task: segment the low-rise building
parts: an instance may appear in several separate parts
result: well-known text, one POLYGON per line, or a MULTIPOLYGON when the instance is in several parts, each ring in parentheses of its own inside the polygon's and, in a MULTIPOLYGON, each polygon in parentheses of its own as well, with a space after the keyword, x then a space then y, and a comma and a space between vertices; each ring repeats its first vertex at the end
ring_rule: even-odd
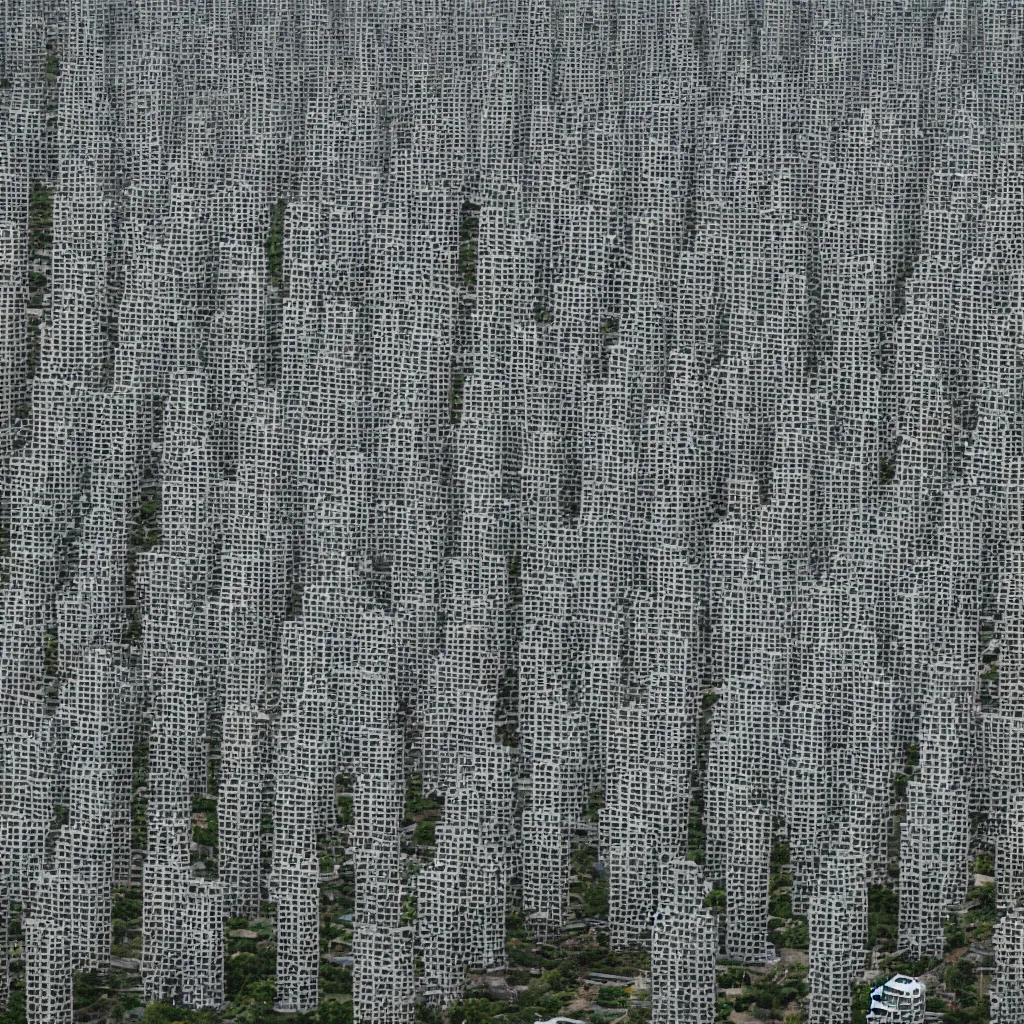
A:
POLYGON ((872 1024, 923 1024, 926 1002, 926 986, 918 979, 896 974, 892 979, 872 991, 870 1008, 866 1020, 872 1024))

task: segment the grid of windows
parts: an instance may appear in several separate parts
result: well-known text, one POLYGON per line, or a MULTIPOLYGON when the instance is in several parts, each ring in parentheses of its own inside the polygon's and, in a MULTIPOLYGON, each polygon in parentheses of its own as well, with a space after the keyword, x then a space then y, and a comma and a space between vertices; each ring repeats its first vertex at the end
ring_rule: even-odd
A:
POLYGON ((572 846, 591 797, 604 793, 595 840, 608 880, 611 944, 651 947, 654 1019, 709 1024, 714 956, 768 962, 772 847, 788 842, 793 912, 809 918, 811 1021, 841 1014, 862 948, 866 885, 889 882, 899 816, 900 950, 941 956, 945 919, 966 894, 970 851, 994 850, 999 913, 993 1011, 1015 1020, 1024 878, 1024 437, 1020 3, 737 4, 731 0, 359 0, 297 4, 0 0, 0 927, 14 902, 24 909, 28 1020, 70 1024, 72 970, 105 970, 111 951, 111 886, 142 879, 143 994, 196 1008, 224 1003, 223 921, 276 904, 278 1009, 306 1013, 318 1005, 320 840, 337 830, 336 779, 354 777, 353 1005, 358 1024, 410 1024, 417 996, 445 1008, 462 994, 466 970, 504 966, 506 911, 519 908, 538 939, 557 935, 571 917, 572 846), (401 837, 404 791, 412 776, 443 802, 434 859, 411 884, 401 837), (191 834, 195 799, 217 801, 216 880, 191 834), (700 901, 706 882, 726 890, 722 940, 700 901), (920 756, 902 799, 891 786, 913 744, 920 756), (133 850, 132 800, 145 796, 145 836, 133 850), (148 780, 133 793, 133 749, 146 752, 148 780))

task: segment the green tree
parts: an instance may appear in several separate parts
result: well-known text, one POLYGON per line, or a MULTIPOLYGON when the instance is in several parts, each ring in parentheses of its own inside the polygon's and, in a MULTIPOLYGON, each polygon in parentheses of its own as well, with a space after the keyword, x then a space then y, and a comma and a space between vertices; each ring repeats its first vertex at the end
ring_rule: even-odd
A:
POLYGON ((559 986, 574 989, 579 986, 580 965, 577 957, 568 957, 560 962, 557 971, 559 978, 559 986))
POLYGON ((962 1005, 970 1005, 975 1001, 976 993, 974 988, 976 979, 976 970, 975 965, 963 956, 953 964, 946 968, 944 977, 947 987, 956 994, 958 1002, 962 1005))
POLYGON ((0 1012, 0 1024, 26 1024, 26 1013, 23 988, 12 985, 6 1010, 0 1012))
POLYGON ((183 1020, 182 1013, 188 1013, 163 1002, 155 1002, 147 1005, 144 1011, 143 1024, 172 1024, 175 1020, 183 1020))
POLYGON ((588 886, 583 895, 583 911, 585 916, 605 920, 608 914, 608 880, 604 878, 588 886))
POLYGON ((497 1004, 488 999, 482 998, 469 998, 451 1008, 449 1017, 451 1024, 485 1024, 498 1009, 504 1008, 504 1004, 497 1004))
POLYGON ((273 979, 269 978, 249 983, 245 988, 240 1001, 247 1003, 241 1012, 236 1015, 235 1020, 240 1024, 264 1024, 274 1019, 273 1003, 276 997, 276 986, 273 979))
POLYGON ((429 819, 425 819, 418 822, 413 833, 413 842, 419 845, 435 845, 435 822, 429 819))
POLYGON ((624 1007, 628 1006, 629 1000, 627 989, 623 987, 611 986, 601 986, 598 991, 597 1000, 598 1006, 613 1007, 624 1007))
POLYGON ((351 1002, 342 1003, 332 1001, 321 1003, 317 1011, 317 1019, 320 1024, 352 1024, 353 1014, 351 1002))
POLYGON ((870 999, 871 985, 864 983, 857 983, 853 986, 851 1002, 851 1014, 850 1018, 851 1024, 863 1024, 870 1007, 870 999))

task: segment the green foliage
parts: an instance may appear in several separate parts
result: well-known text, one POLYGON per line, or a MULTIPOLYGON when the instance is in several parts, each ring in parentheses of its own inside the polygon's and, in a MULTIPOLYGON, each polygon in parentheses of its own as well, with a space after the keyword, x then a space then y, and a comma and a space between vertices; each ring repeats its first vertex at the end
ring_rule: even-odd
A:
POLYGON ((529 939, 530 934, 525 924, 522 914, 517 911, 513 910, 506 913, 506 936, 507 940, 524 940, 529 939))
POLYGON ((44 666, 45 672, 49 675, 55 674, 57 667, 58 645, 58 640, 55 628, 51 626, 46 630, 44 641, 44 666))
POLYGON ((977 975, 975 965, 965 957, 961 957, 954 963, 949 965, 944 972, 944 981, 946 985, 956 996, 958 1001, 961 1005, 968 1006, 974 1003, 977 997, 976 980, 977 975))
POLYGON ((193 841, 201 846, 208 847, 216 847, 218 844, 218 835, 215 821, 205 826, 197 825, 193 825, 192 836, 193 841))
POLYGON ((265 245, 267 260, 267 270, 269 282, 275 286, 280 286, 282 282, 283 262, 283 245, 285 202, 281 200, 271 206, 270 225, 265 245))
POLYGON ((967 916, 968 920, 994 920, 996 913, 996 890, 995 883, 988 883, 980 887, 972 889, 968 894, 968 900, 979 904, 969 910, 967 916))
MULTIPOLYGON (((133 556, 136 552, 149 550, 159 542, 160 538, 159 516, 161 507, 161 496, 159 490, 151 489, 146 491, 131 533, 129 539, 129 546, 133 556)), ((130 567, 134 569, 134 558, 132 558, 130 567)))
POLYGON ((479 231, 479 206, 466 202, 462 207, 460 225, 460 241, 458 257, 458 279, 466 289, 471 291, 475 289, 476 283, 477 243, 479 231))
POLYGON ((580 847, 573 850, 570 857, 571 864, 573 872, 579 876, 589 875, 593 872, 596 850, 592 847, 580 847))
POLYGON ((885 485, 889 484, 894 480, 896 471, 896 462, 882 457, 879 462, 879 483, 885 485))
POLYGON ((778 842, 773 845, 771 856, 771 866, 778 867, 788 863, 790 858, 790 846, 788 842, 778 842))
POLYGON ((337 821, 340 826, 346 826, 354 823, 354 816, 353 799, 350 795, 347 794, 343 795, 339 795, 337 801, 337 821))
POLYGON ((317 1010, 316 1019, 320 1024, 352 1024, 353 1012, 351 1002, 340 1003, 333 1001, 321 1002, 317 1010))
POLYGON ((903 956, 891 956, 884 959, 881 966, 883 974, 887 976, 898 973, 914 977, 919 977, 934 970, 941 965, 942 960, 926 957, 914 960, 903 956))
POLYGON ((587 917, 606 919, 608 915, 609 902, 608 883, 607 877, 587 884, 583 893, 583 913, 587 917))
POLYGON ((874 949, 881 943, 890 948, 894 945, 898 936, 898 919, 899 907, 897 894, 886 886, 871 884, 868 888, 868 949, 874 949))
POLYGON ((626 1007, 629 1003, 629 996, 628 991, 625 987, 609 986, 601 986, 596 997, 596 1001, 599 1006, 610 1007, 626 1007))
POLYGON ((724 889, 714 889, 707 893, 704 899, 704 906, 714 908, 724 908, 726 905, 726 894, 724 889))
POLYGON ((975 1001, 973 1005, 961 1009, 949 1011, 945 1014, 944 1024, 988 1024, 990 1017, 990 1010, 989 999, 987 995, 975 1001))
POLYGON ((225 992, 229 999, 252 993, 248 990, 261 983, 274 977, 276 970, 276 953, 268 948, 259 948, 254 952, 250 951, 242 952, 237 956, 229 957, 226 963, 225 984, 225 992))
POLYGON ((411 815, 433 810, 440 810, 443 806, 443 800, 435 799, 430 796, 423 796, 421 780, 417 774, 410 778, 407 788, 406 797, 406 817, 405 824, 411 823, 411 815))
POLYGON ((94 1005, 106 990, 103 980, 96 971, 74 973, 72 988, 75 1009, 85 1009, 94 1005))
POLYGON ((994 860, 991 854, 981 854, 975 860, 973 868, 974 873, 990 876, 994 875, 994 860))
POLYGON ((221 1014, 213 1010, 189 1010, 162 1002, 156 1002, 147 1005, 142 1019, 144 1024, 215 1024, 222 1019, 221 1014))
POLYGON ((332 965, 322 964, 319 969, 320 987, 321 992, 325 994, 352 994, 352 973, 350 968, 344 967, 336 967, 332 965))
POLYGON ((774 1019, 771 1015, 767 1017, 757 1011, 780 1011, 792 1001, 807 995, 808 987, 801 978, 784 975, 781 979, 769 978, 763 979, 745 988, 743 993, 735 999, 734 1006, 739 1011, 750 1010, 762 1019, 774 1019))
POLYGON ((148 1005, 145 1010, 143 1017, 144 1024, 171 1024, 175 1019, 176 1008, 167 1003, 161 1002, 155 1002, 148 1005))
POLYGON ((249 984, 236 1002, 244 1007, 233 1017, 238 1024, 261 1024, 274 1020, 276 1016, 273 1011, 273 1005, 276 995, 275 983, 273 979, 265 979, 249 984))
POLYGON ((967 946, 968 939, 958 918, 949 918, 944 922, 945 938, 945 952, 949 953, 967 946))
POLYGON ((401 921, 403 925, 408 924, 415 920, 418 910, 417 897, 411 893, 405 896, 402 903, 402 912, 401 921))
POLYGON ((702 799, 699 793, 698 798, 692 802, 689 812, 687 831, 687 858, 698 864, 703 863, 705 858, 706 836, 702 815, 702 799))
POLYGON ((125 893, 118 893, 114 898, 114 917, 127 922, 142 921, 142 898, 140 894, 136 896, 137 890, 130 889, 125 893))
POLYGON ((561 1006, 561 1000, 556 994, 545 991, 537 990, 523 993, 520 998, 518 1015, 520 1019, 532 1024, 537 1018, 537 1014, 544 1015, 549 1015, 557 1013, 561 1006))
POLYGON ((769 903, 769 916, 777 918, 784 919, 792 917, 791 897, 789 892, 776 892, 771 895, 769 903))
POLYGON ((605 795, 603 790, 591 791, 588 797, 588 802, 587 807, 584 813, 584 817, 587 821, 596 822, 599 820, 599 811, 605 806, 605 795))
POLYGON ((30 223, 38 223, 52 217, 53 188, 44 187, 35 182, 32 189, 29 202, 30 223))
POLYGON ((467 998, 454 1005, 449 1012, 449 1018, 450 1024, 486 1024, 492 1016, 507 1009, 507 1004, 495 1002, 485 998, 467 998))
POLYGON ((791 919, 781 928, 772 930, 770 934, 773 942, 778 948, 803 949, 808 949, 809 943, 809 936, 807 919, 801 915, 791 919))
POLYGON ((561 960, 557 969, 553 973, 557 975, 557 983, 553 981, 552 984, 556 984, 560 987, 568 988, 574 990, 579 987, 580 977, 580 965, 577 957, 571 956, 561 960))
POLYGON ((870 1007, 870 995, 872 984, 859 982, 852 985, 851 1000, 851 1013, 850 1018, 851 1024, 863 1024, 870 1007))
POLYGON ((19 985, 12 984, 6 1009, 0 1012, 0 1024, 26 1024, 26 1012, 23 988, 19 985))
POLYGON ((436 826, 433 820, 426 819, 417 823, 413 835, 413 842, 420 845, 425 845, 434 846, 436 842, 435 832, 436 826))
POLYGON ((719 988, 726 989, 738 988, 750 979, 746 975, 745 969, 741 966, 731 966, 717 975, 717 984, 719 988))

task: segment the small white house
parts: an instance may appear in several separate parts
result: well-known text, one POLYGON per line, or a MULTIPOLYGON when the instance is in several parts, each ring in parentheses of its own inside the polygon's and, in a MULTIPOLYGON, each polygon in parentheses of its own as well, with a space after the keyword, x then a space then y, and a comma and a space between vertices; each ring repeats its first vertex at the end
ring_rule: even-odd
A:
POLYGON ((866 1020, 873 1024, 923 1024, 926 1002, 926 986, 917 979, 901 975, 896 975, 891 979, 872 991, 870 1008, 866 1020))

